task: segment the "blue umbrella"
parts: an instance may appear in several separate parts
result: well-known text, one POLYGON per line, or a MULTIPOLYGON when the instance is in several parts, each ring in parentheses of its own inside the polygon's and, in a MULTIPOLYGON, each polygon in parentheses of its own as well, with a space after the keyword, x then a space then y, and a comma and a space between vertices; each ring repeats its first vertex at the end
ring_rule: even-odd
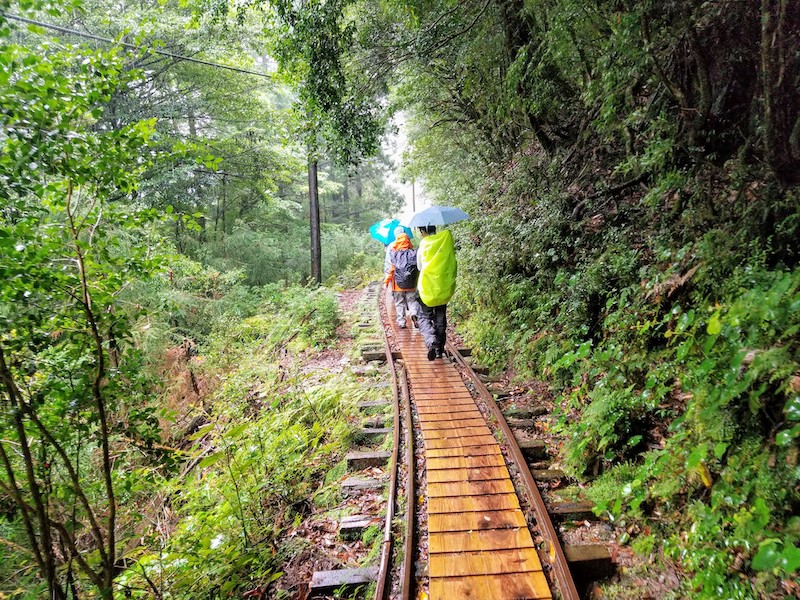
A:
POLYGON ((414 214, 407 224, 410 227, 440 226, 449 224, 464 220, 469 219, 469 215, 460 209, 455 207, 441 206, 431 206, 414 214))
MULTIPOLYGON (((384 244, 392 243, 395 239, 394 231, 399 226, 401 226, 398 219, 389 219, 388 218, 380 221, 369 227, 370 236, 384 244)), ((409 236, 409 238, 413 237, 410 229, 406 226, 402 226, 405 231, 409 236)))

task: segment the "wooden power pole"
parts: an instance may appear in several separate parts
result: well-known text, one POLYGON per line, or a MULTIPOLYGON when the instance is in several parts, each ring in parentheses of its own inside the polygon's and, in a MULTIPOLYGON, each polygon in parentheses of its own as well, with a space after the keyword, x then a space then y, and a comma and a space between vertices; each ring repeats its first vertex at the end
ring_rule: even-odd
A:
POLYGON ((321 257, 320 224, 320 216, 318 192, 317 160, 312 154, 309 158, 308 174, 309 186, 310 231, 311 233, 311 277, 319 286, 322 282, 321 257))

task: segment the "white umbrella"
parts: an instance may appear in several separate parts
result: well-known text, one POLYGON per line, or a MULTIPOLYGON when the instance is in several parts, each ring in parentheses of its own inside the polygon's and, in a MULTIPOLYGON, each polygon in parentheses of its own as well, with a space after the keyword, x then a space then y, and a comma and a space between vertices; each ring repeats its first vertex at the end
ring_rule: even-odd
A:
POLYGON ((410 227, 440 226, 449 224, 464 220, 469 219, 469 215, 459 208, 444 206, 431 206, 423 210, 416 212, 411 218, 407 224, 410 227))

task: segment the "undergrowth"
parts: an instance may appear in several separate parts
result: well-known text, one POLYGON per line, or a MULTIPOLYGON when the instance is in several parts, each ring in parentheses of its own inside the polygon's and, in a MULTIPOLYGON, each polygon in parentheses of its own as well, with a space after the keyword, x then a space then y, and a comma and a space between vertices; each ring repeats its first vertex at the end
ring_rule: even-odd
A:
POLYGON ((343 458, 359 422, 357 403, 369 394, 347 369, 320 370, 304 368, 304 359, 334 344, 341 317, 332 291, 274 284, 257 288, 244 287, 242 274, 220 274, 184 260, 172 270, 172 282, 157 293, 147 290, 151 302, 173 301, 177 295, 183 298, 170 323, 161 324, 166 338, 191 334, 192 356, 188 364, 198 380, 213 382, 201 405, 183 407, 199 415, 202 424, 183 441, 173 470, 152 463, 140 469, 137 501, 147 505, 140 543, 128 556, 135 563, 118 580, 127 597, 197 598, 242 595, 251 590, 264 590, 283 576, 283 566, 308 547, 306 543, 295 547, 282 543, 287 533, 316 511, 324 511, 340 503, 339 485, 345 464, 343 458))
MULTIPOLYGON (((696 174, 697 202, 686 205, 678 226, 658 208, 676 180, 665 174, 644 197, 633 196, 618 203, 613 211, 571 224, 553 213, 559 207, 557 178, 534 156, 526 171, 516 169, 513 189, 501 176, 471 201, 491 201, 495 210, 470 226, 469 236, 457 235, 462 278, 454 305, 456 320, 485 363, 501 368, 509 365, 518 377, 548 380, 557 397, 557 430, 566 440, 561 461, 573 476, 592 483, 586 492, 600 514, 632 530, 634 548, 649 554, 654 548, 681 565, 686 575, 680 598, 763 598, 789 595, 800 564, 800 302, 800 275, 787 231, 799 234, 795 195, 759 187, 780 219, 765 231, 747 201, 708 212, 708 197, 734 197, 730 189, 713 190, 696 174), (552 176, 552 188, 541 185, 552 176)), ((737 180, 739 173, 728 180, 729 186, 755 187, 737 180)))

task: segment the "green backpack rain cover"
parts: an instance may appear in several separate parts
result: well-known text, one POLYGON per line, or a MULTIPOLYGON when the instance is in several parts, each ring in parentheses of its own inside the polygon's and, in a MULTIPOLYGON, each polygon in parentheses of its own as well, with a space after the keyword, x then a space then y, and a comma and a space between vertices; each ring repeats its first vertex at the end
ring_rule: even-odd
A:
POLYGON ((452 234, 449 230, 444 230, 435 234, 424 237, 421 242, 418 251, 421 255, 420 262, 422 266, 418 282, 418 289, 420 297, 426 306, 432 307, 446 304, 454 294, 456 282, 457 265, 452 234))

